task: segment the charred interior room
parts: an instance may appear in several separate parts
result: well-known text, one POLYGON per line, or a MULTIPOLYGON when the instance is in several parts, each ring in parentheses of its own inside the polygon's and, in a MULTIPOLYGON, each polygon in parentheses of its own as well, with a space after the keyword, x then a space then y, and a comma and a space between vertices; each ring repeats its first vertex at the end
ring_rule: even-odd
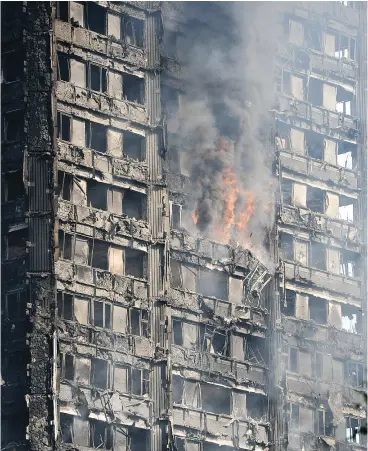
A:
POLYGON ((1 381, 2 403, 2 450, 229 451, 362 451, 367 449, 366 419, 367 295, 367 2, 189 2, 5 1, 1 2, 2 44, 2 337, 1 381))

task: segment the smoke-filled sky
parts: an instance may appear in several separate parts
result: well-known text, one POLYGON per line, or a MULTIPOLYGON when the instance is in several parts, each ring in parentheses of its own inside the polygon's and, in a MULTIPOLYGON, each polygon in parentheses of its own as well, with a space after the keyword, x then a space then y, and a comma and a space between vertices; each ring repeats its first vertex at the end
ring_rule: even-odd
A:
MULTIPOLYGON (((228 2, 221 7, 227 11, 228 19, 218 17, 218 10, 212 11, 213 3, 193 2, 190 6, 180 9, 180 21, 189 23, 185 36, 178 41, 178 53, 183 66, 183 76, 185 80, 185 94, 181 100, 179 144, 180 151, 186 153, 181 160, 186 161, 193 181, 193 193, 196 203, 197 227, 201 234, 223 241, 229 241, 229 233, 223 233, 230 211, 234 204, 235 213, 232 218, 233 228, 239 233, 230 235, 238 242, 252 248, 255 254, 261 251, 266 229, 273 223, 272 197, 273 187, 271 173, 273 150, 270 138, 271 125, 269 112, 274 106, 274 60, 277 42, 281 35, 281 28, 272 2, 228 2), (202 12, 211 27, 202 26, 195 18, 200 16, 202 12), (233 145, 224 140, 222 136, 231 138, 233 145), (225 28, 218 33, 218 26, 225 28), (229 206, 230 196, 234 198, 229 206)), ((190 229, 192 219, 188 216, 184 227, 190 229)))

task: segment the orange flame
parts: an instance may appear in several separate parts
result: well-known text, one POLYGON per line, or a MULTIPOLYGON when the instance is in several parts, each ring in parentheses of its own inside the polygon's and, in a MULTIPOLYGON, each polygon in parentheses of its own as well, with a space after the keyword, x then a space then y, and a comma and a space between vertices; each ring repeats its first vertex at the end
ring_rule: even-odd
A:
POLYGON ((226 168, 224 176, 225 192, 225 202, 223 219, 224 223, 221 233, 220 232, 221 241, 228 243, 230 239, 232 231, 243 234, 246 233, 250 219, 252 218, 255 213, 255 196, 253 192, 242 191, 239 186, 235 173, 231 168, 226 168), (236 212, 238 203, 240 203, 240 211, 236 212))
POLYGON ((195 211, 192 211, 192 218, 195 225, 199 224, 198 223, 198 219, 199 219, 198 215, 198 211, 197 210, 193 210, 195 211))

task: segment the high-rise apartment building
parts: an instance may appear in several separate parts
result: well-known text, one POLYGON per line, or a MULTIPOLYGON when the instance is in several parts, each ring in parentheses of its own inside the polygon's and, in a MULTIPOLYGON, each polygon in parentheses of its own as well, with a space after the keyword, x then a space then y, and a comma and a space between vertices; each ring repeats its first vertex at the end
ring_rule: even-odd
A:
POLYGON ((2 450, 100 449, 130 451, 229 451, 236 450, 351 451, 367 449, 365 426, 367 278, 367 7, 365 2, 2 2, 2 450))

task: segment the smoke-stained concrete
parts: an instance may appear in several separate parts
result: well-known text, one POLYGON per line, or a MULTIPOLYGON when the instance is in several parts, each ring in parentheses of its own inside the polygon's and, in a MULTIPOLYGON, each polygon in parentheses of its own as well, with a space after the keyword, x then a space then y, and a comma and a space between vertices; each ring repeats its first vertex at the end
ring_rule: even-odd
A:
MULTIPOLYGON (((197 204, 198 228, 201 233, 208 233, 216 238, 216 231, 223 227, 226 213, 223 208, 228 194, 224 177, 225 168, 230 167, 236 176, 236 188, 240 193, 245 192, 245 196, 238 195, 235 207, 236 216, 247 210, 247 192, 254 198, 255 208, 246 230, 233 237, 243 245, 251 246, 256 253, 262 249, 266 230, 273 223, 273 212, 268 207, 273 201, 273 188, 271 170, 273 159, 273 150, 268 127, 269 111, 274 105, 274 63, 277 41, 281 34, 281 28, 277 21, 276 8, 270 3, 234 3, 223 6, 229 16, 220 18, 227 33, 218 33, 216 21, 213 29, 200 24, 192 18, 203 8, 214 8, 202 3, 186 6, 183 11, 185 21, 189 19, 188 33, 178 43, 178 54, 183 67, 182 71, 185 82, 185 94, 180 104, 180 119, 179 148, 188 154, 181 158, 187 161, 193 184, 193 193, 197 204), (222 135, 234 141, 234 148, 223 139, 219 140, 222 135), (229 27, 227 20, 234 25, 229 27)), ((183 224, 187 228, 191 228, 191 224, 183 224)))

